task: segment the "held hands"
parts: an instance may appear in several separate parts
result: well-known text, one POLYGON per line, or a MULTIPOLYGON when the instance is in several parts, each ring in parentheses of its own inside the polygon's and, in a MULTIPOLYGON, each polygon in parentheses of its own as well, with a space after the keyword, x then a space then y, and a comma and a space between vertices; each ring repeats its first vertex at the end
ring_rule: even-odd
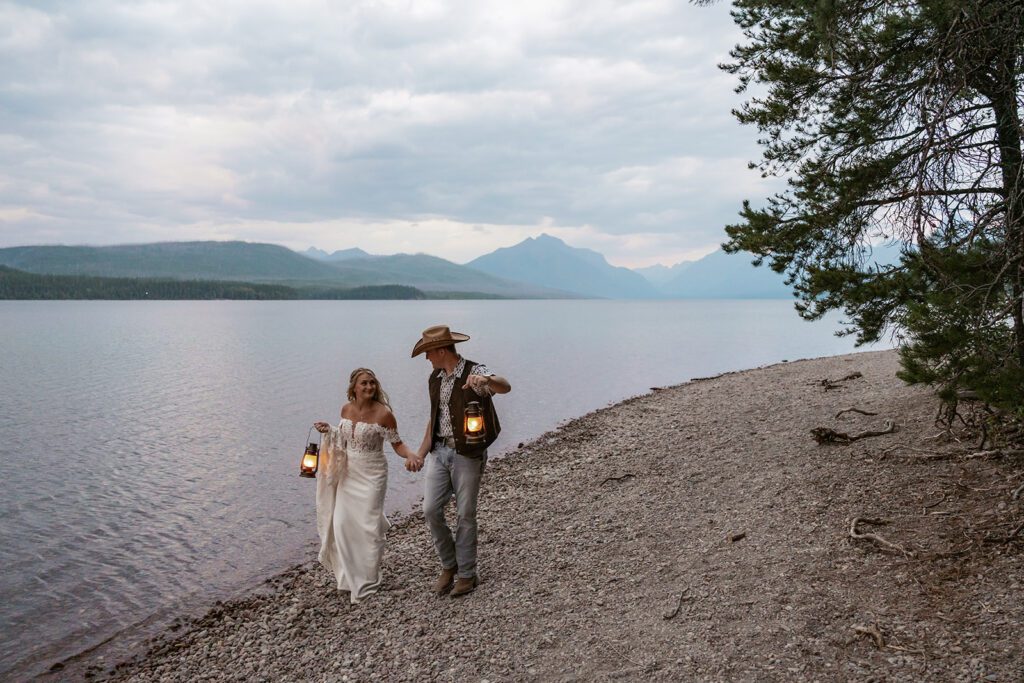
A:
POLYGON ((425 458, 417 453, 412 456, 407 458, 405 464, 406 469, 411 472, 418 472, 423 466, 425 458))

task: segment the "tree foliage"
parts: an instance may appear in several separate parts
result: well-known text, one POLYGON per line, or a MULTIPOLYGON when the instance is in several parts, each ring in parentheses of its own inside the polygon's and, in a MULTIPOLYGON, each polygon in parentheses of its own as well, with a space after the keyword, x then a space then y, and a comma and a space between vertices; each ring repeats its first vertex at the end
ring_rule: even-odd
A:
POLYGON ((160 278, 118 278, 76 275, 54 275, 29 273, 0 265, 0 299, 37 300, 41 299, 190 300, 226 299, 233 300, 274 300, 317 299, 339 300, 426 299, 425 294, 417 288, 400 285, 379 285, 350 288, 328 287, 292 287, 284 285, 229 281, 199 280, 179 280, 160 278))
POLYGON ((739 223, 728 227, 727 251, 747 250, 785 274, 798 295, 800 314, 813 320, 836 308, 848 314, 859 343, 877 340, 888 330, 902 337, 903 379, 937 386, 948 396, 969 387, 991 402, 1020 411, 1024 405, 1024 224, 1022 192, 1021 66, 1024 55, 1024 2, 1007 0, 836 1, 735 0, 733 15, 746 37, 723 68, 739 77, 739 90, 750 96, 735 116, 762 132, 763 158, 753 167, 788 180, 787 188, 756 207, 745 201, 739 223), (899 261, 874 263, 871 244, 900 244, 899 261))

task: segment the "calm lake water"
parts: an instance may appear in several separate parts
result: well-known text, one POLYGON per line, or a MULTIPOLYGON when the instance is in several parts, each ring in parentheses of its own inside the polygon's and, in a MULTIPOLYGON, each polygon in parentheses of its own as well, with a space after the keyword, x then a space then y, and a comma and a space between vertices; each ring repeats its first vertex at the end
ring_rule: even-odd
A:
MULTIPOLYGON (((799 319, 789 301, 725 301, 109 302, 0 302, 0 616, 0 677, 22 676, 100 642, 127 628, 228 595, 309 557, 315 534, 313 481, 296 476, 310 422, 321 418, 336 422, 349 370, 360 365, 374 368, 392 399, 401 434, 415 447, 422 437, 427 417, 427 361, 408 355, 422 328, 442 322, 473 337, 459 349, 510 380, 514 392, 496 399, 504 430, 491 453, 510 450, 573 417, 660 386, 727 371, 793 359, 852 352, 852 339, 834 337, 838 318, 811 324, 799 319)), ((407 512, 419 499, 420 474, 407 473, 388 448, 392 462, 388 514, 407 512)))

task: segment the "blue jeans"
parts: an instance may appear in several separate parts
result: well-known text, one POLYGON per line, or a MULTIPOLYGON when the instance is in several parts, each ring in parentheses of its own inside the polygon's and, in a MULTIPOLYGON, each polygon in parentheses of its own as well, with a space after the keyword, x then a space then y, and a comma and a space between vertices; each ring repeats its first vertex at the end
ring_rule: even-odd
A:
POLYGON ((446 446, 436 446, 427 457, 423 509, 426 521, 431 533, 435 549, 444 568, 457 568, 459 578, 473 578, 476 574, 477 536, 477 506, 480 484, 487 458, 486 450, 479 458, 471 458, 457 454, 454 449, 446 446), (444 509, 453 494, 456 500, 457 516, 457 526, 454 538, 445 520, 444 509))

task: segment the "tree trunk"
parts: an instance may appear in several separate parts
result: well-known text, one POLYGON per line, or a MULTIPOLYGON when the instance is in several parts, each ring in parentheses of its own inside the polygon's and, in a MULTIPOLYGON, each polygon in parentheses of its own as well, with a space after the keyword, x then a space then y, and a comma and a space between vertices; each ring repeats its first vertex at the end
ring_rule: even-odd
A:
POLYGON ((1016 81, 1014 67, 1004 68, 999 80, 1001 86, 991 99, 997 126, 997 136, 1000 153, 1000 164, 1006 204, 1006 244, 1007 256, 1010 262, 1013 327, 1016 361, 1024 368, 1024 214, 1024 175, 1024 158, 1022 154, 1021 123, 1017 107, 1015 85, 1016 81))

